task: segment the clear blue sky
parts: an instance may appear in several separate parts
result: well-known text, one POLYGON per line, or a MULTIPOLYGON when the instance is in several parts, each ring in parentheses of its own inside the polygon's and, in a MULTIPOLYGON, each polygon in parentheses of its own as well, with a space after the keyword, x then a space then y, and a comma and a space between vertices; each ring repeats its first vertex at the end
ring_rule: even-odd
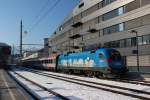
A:
POLYGON ((59 0, 59 2, 52 11, 51 11, 47 14, 46 15, 38 25, 30 31, 29 30, 37 21, 42 16, 55 4, 57 0, 0 0, 0 42, 4 42, 9 44, 10 45, 14 44, 15 45, 19 45, 20 20, 22 19, 23 21, 23 30, 29 31, 28 34, 24 35, 23 42, 26 43, 39 43, 39 44, 43 43, 43 38, 48 37, 53 33, 63 20, 72 10, 79 2, 79 0, 59 0), (42 6, 46 5, 45 6, 45 7, 42 6))

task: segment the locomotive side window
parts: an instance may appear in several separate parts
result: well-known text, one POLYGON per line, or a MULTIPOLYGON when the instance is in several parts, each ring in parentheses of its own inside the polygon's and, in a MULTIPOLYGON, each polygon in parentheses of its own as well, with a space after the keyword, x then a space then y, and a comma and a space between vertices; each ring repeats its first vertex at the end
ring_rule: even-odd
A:
POLYGON ((50 60, 50 63, 52 63, 52 60, 50 60))
POLYGON ((105 58, 103 54, 99 54, 99 58, 102 60, 106 59, 105 58))

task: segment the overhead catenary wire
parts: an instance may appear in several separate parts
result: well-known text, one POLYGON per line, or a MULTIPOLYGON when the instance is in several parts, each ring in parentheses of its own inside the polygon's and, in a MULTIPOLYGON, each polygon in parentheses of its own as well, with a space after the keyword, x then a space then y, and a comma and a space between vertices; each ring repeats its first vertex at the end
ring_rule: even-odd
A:
POLYGON ((36 20, 40 17, 42 13, 40 12, 42 12, 46 9, 49 4, 50 0, 47 0, 44 5, 43 5, 39 11, 39 12, 32 21, 29 25, 30 26, 32 26, 33 22, 34 24, 36 20))
POLYGON ((43 16, 40 17, 37 21, 37 22, 33 24, 31 28, 30 27, 28 32, 30 32, 43 20, 55 7, 59 4, 60 0, 58 0, 54 3, 55 4, 51 6, 43 15, 43 16))

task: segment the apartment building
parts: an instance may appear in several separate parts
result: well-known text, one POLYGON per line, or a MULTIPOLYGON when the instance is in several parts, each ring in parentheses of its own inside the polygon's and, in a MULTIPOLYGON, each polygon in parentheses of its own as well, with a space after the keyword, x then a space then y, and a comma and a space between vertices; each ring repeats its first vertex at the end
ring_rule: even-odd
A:
POLYGON ((131 70, 136 70, 136 67, 131 67, 133 66, 137 66, 137 46, 138 44, 138 48, 139 60, 140 70, 145 71, 149 71, 150 67, 150 0, 81 0, 80 4, 75 7, 69 16, 67 16, 63 23, 58 28, 51 36, 49 39, 49 44, 51 47, 49 50, 50 54, 53 53, 77 52, 79 52, 87 50, 91 50, 104 47, 109 48, 114 48, 120 51, 122 56, 124 57, 126 64, 129 68, 131 70))

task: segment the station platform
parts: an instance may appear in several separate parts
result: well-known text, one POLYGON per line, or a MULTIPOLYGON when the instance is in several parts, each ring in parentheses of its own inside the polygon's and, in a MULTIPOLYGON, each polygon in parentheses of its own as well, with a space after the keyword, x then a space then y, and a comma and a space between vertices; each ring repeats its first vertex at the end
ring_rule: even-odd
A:
POLYGON ((19 84, 18 86, 12 78, 11 80, 11 78, 3 68, 0 68, 0 100, 28 100, 31 98, 27 95, 28 94, 24 92, 22 88, 21 90, 21 87, 19 87, 19 84))

